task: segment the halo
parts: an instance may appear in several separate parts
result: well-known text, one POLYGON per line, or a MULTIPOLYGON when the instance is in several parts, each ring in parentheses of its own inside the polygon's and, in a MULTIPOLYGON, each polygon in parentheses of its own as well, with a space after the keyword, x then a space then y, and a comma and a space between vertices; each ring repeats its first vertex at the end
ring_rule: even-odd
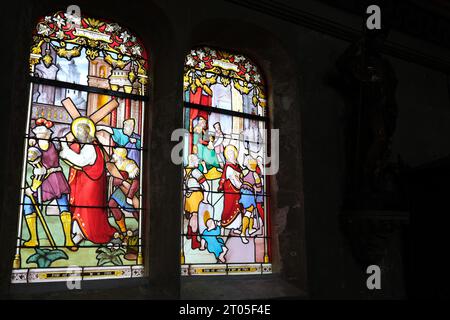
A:
POLYGON ((237 161, 238 156, 238 152, 236 147, 235 146, 230 144, 231 145, 226 146, 224 150, 224 155, 227 161, 228 159, 229 161, 228 150, 232 150, 234 152, 235 156, 235 160, 237 161))
POLYGON ((88 125, 89 129, 89 135, 90 137, 94 137, 96 131, 94 122, 90 119, 86 117, 78 117, 72 122, 71 127, 71 131, 75 138, 78 138, 77 130, 79 125, 84 124, 88 125))

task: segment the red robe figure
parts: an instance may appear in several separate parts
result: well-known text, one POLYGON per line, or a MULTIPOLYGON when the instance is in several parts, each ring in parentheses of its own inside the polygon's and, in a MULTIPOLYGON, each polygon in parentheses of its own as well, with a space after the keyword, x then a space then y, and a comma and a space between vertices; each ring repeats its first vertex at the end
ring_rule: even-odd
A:
POLYGON ((218 191, 224 192, 224 203, 221 218, 221 224, 224 228, 231 229, 238 229, 241 225, 242 220, 241 213, 242 209, 239 202, 240 196, 240 188, 242 184, 241 177, 242 171, 237 161, 238 152, 235 146, 230 145, 225 148, 224 153, 226 161, 219 184, 218 191))
POLYGON ((66 142, 61 142, 62 150, 59 156, 71 166, 69 178, 70 196, 69 201, 74 222, 74 230, 76 234, 74 238, 74 243, 78 243, 82 240, 85 239, 97 244, 103 244, 109 242, 116 231, 109 223, 108 219, 107 204, 107 186, 106 169, 104 155, 101 148, 95 138, 95 126, 91 120, 87 118, 77 118, 72 124, 72 132, 77 141, 68 146, 66 142))

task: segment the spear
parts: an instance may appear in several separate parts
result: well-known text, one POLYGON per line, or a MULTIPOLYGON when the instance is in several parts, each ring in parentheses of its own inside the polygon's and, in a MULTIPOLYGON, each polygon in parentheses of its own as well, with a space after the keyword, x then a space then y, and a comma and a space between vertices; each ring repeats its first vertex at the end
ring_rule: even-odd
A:
MULTIPOLYGON (((56 245, 48 227, 46 222, 38 205, 33 195, 29 196, 32 202, 40 221, 41 221, 43 227, 48 239, 50 243, 52 248, 55 249, 56 247, 56 245)), ((27 182, 27 187, 29 187, 28 183, 27 182)))
MULTIPOLYGON (((56 245, 41 211, 37 202, 33 195, 29 195, 29 199, 30 198, 43 227, 49 241, 53 249, 55 249, 56 245)), ((39 169, 43 167, 41 160, 41 154, 39 150, 35 147, 31 147, 28 152, 28 160, 33 167, 39 169)), ((45 174, 39 174, 34 176, 34 180, 35 179, 42 181, 44 178, 45 174)), ((29 184, 26 181, 26 187, 29 188, 29 184)))

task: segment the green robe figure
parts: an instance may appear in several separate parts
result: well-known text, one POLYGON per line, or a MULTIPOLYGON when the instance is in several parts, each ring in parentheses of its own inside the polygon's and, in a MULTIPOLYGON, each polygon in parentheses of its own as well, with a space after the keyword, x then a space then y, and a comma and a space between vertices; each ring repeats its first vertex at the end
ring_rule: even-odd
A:
POLYGON ((200 171, 204 172, 203 164, 204 166, 205 164, 208 171, 213 168, 220 168, 220 167, 214 147, 213 142, 213 137, 211 136, 207 141, 205 138, 206 134, 207 122, 203 117, 199 117, 198 124, 194 127, 193 144, 196 148, 196 152, 199 159, 201 163, 199 166, 200 171))

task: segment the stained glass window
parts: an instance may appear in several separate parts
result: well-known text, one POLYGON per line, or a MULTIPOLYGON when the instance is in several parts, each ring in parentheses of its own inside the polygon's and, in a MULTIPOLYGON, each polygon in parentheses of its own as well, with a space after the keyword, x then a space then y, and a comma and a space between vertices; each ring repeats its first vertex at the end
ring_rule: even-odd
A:
POLYGON ((142 233, 143 210, 142 205, 143 144, 143 125, 148 77, 148 60, 144 46, 132 32, 114 23, 64 12, 58 12, 39 19, 33 34, 30 55, 30 84, 28 114, 24 143, 24 157, 20 196, 17 246, 13 266, 12 283, 20 283, 138 277, 143 276, 142 233))
POLYGON ((268 179, 265 174, 266 145, 265 130, 268 124, 265 85, 261 72, 253 62, 245 56, 205 47, 192 50, 186 57, 184 76, 184 127, 187 131, 183 155, 183 202, 181 244, 181 275, 213 275, 258 274, 271 273, 270 226, 268 186, 268 179))

